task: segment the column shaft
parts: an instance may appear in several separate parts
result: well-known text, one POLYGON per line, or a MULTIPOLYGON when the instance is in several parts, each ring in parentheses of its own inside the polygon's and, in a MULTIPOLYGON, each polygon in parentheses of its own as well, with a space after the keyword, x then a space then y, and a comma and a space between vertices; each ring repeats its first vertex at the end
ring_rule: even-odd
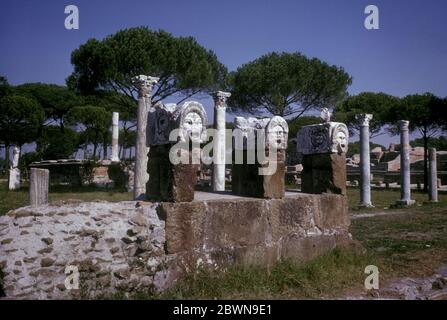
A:
POLYGON ((400 170, 401 178, 401 200, 397 203, 404 205, 410 205, 414 204, 414 200, 411 199, 411 183, 410 160, 410 154, 409 133, 409 122, 407 121, 401 120, 399 124, 400 124, 400 137, 401 147, 400 158, 401 166, 400 170))
POLYGON ((437 166, 436 149, 432 147, 429 151, 429 166, 430 172, 429 179, 430 177, 429 188, 429 201, 434 202, 438 202, 438 187, 437 170, 437 166))
POLYGON ((214 128, 216 131, 214 136, 213 157, 213 172, 212 183, 213 191, 225 191, 225 175, 226 167, 225 169, 226 157, 226 101, 230 94, 226 92, 220 91, 214 94, 215 103, 214 114, 214 128))
POLYGON ((371 199, 371 184, 370 177, 371 179, 370 168, 370 151, 369 130, 369 126, 361 126, 360 136, 361 146, 360 161, 361 173, 360 177, 361 185, 360 184, 361 189, 361 193, 360 206, 372 206, 371 199))
POLYGON ((119 162, 118 146, 119 144, 119 113, 117 112, 113 112, 112 117, 112 142, 111 157, 111 161, 118 162, 119 162))
POLYGON ((147 117, 150 105, 151 105, 151 93, 152 87, 158 80, 158 78, 143 76, 139 76, 133 79, 138 89, 138 100, 137 123, 137 134, 135 150, 134 189, 134 200, 143 200, 146 196, 146 184, 149 178, 147 171, 148 152, 149 148, 147 147, 146 136, 147 117))
POLYGON ((371 184, 370 161, 370 138, 369 123, 373 116, 372 114, 360 114, 356 116, 360 123, 360 203, 359 207, 372 207, 371 196, 371 184))

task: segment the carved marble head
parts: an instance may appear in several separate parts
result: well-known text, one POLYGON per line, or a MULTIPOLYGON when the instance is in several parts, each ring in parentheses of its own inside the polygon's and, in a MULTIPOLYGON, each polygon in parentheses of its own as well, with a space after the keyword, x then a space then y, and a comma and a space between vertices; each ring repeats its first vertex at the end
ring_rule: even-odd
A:
POLYGON ((332 129, 332 150, 333 152, 342 153, 346 153, 348 150, 348 145, 349 133, 347 128, 345 124, 341 123, 336 123, 336 124, 332 129))
POLYGON ((147 143, 149 146, 154 145, 159 145, 173 143, 177 141, 170 141, 169 138, 172 131, 177 129, 179 130, 178 135, 181 141, 185 142, 188 139, 200 143, 206 141, 206 114, 204 108, 200 103, 193 101, 189 101, 180 106, 172 103, 166 104, 159 103, 150 109, 148 114, 147 143))
POLYGON ((287 149, 288 134, 289 128, 288 130, 288 125, 285 119, 279 116, 276 116, 271 119, 266 127, 266 148, 274 148, 278 150, 283 150, 287 149))
POLYGON ((166 144, 170 143, 169 139, 169 135, 172 127, 172 114, 176 107, 176 104, 166 104, 158 103, 150 108, 148 113, 147 136, 147 142, 148 146, 166 144))
POLYGON ((177 127, 180 131, 179 135, 181 141, 185 141, 188 139, 194 142, 201 143, 206 141, 206 120, 207 118, 206 113, 203 107, 199 102, 193 101, 187 101, 181 106, 176 109, 173 115, 173 118, 175 122, 177 127))
POLYGON ((235 149, 255 149, 256 145, 256 139, 259 134, 258 130, 263 134, 265 129, 267 125, 270 120, 269 118, 258 119, 253 117, 246 118, 242 117, 235 117, 234 122, 234 129, 233 135, 235 139, 234 144, 235 149))
POLYGON ((288 129, 289 131, 287 123, 282 117, 276 116, 272 118, 265 118, 259 119, 251 117, 247 118, 241 117, 235 117, 234 122, 234 127, 235 131, 233 134, 236 140, 234 145, 237 150, 241 148, 245 149, 249 148, 251 149, 256 147, 256 139, 263 138, 265 143, 264 147, 267 148, 271 147, 277 149, 287 149, 288 129), (242 141, 244 145, 240 145, 242 141))
POLYGON ((346 153, 348 149, 349 132, 345 124, 336 122, 327 122, 327 123, 305 126, 297 133, 297 147, 299 153, 306 154, 341 153, 346 153))

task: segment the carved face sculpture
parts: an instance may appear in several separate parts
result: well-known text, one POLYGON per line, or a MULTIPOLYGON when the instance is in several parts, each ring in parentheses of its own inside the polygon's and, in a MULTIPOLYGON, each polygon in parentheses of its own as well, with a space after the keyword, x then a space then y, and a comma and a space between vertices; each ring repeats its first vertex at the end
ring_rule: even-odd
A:
POLYGON ((200 141, 202 130, 203 122, 202 124, 202 119, 198 113, 194 112, 190 112, 185 116, 183 124, 183 130, 185 131, 186 135, 190 137, 193 141, 200 141))
POLYGON ((348 144, 347 137, 345 132, 341 130, 337 130, 339 131, 336 131, 336 135, 334 138, 335 142, 337 145, 337 151, 340 153, 345 153, 347 152, 348 144))
POLYGON ((285 140, 285 134, 284 129, 281 125, 277 125, 273 127, 270 133, 270 140, 271 146, 277 149, 283 147, 285 140))
POLYGON ((346 153, 348 149, 348 144, 349 134, 347 129, 345 125, 343 124, 339 124, 334 127, 334 128, 332 132, 332 152, 342 153, 346 153))
POLYGON ((161 113, 157 120, 157 127, 156 125, 157 130, 157 134, 161 136, 162 135, 163 135, 166 130, 167 130, 169 121, 167 116, 165 113, 161 113))
POLYGON ((163 144, 168 142, 169 138, 169 114, 164 110, 160 108, 159 108, 155 114, 155 117, 153 125, 154 129, 153 134, 153 143, 158 144, 163 144))
POLYGON ((325 130, 325 127, 315 126, 315 130, 312 131, 314 132, 311 132, 310 140, 313 148, 318 149, 323 147, 326 145, 327 147, 327 138, 325 130))

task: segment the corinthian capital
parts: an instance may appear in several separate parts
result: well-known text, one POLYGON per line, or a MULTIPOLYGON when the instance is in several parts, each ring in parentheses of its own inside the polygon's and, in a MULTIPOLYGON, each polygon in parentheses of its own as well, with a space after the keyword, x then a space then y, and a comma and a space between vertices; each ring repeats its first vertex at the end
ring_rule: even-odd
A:
POLYGON ((373 115, 371 114, 357 114, 356 116, 356 120, 358 120, 361 126, 369 126, 369 122, 373 119, 373 115))
POLYGON ((227 99, 231 96, 231 93, 227 92, 219 91, 213 93, 213 98, 215 102, 215 107, 218 108, 225 108, 227 99))
POLYGON ((151 94, 152 89, 154 84, 158 83, 159 78, 144 75, 140 75, 133 78, 132 79, 133 84, 137 87, 139 93, 139 97, 143 97, 151 94))
POLYGON ((405 120, 400 120, 399 122, 399 126, 401 131, 408 131, 409 129, 409 121, 405 120))

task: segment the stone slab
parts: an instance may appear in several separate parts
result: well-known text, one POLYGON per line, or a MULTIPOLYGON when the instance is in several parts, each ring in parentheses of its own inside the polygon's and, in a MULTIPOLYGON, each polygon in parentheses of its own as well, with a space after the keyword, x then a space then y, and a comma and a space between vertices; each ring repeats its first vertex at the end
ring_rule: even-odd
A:
POLYGON ((158 208, 159 215, 166 218, 166 247, 168 254, 185 254, 207 253, 225 260, 214 262, 226 264, 251 262, 258 263, 273 262, 283 258, 291 258, 301 262, 339 246, 342 246, 350 242, 350 235, 348 230, 350 222, 347 212, 346 197, 330 194, 320 195, 289 193, 282 199, 228 198, 222 198, 186 203, 161 203, 158 208))

